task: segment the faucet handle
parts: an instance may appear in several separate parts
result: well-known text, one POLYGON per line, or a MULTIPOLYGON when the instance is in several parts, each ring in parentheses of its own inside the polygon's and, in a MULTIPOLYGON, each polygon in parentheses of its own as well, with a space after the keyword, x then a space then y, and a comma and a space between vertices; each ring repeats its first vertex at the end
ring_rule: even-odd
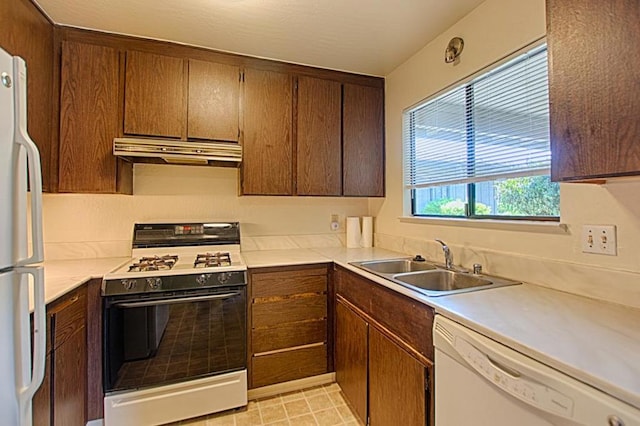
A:
POLYGON ((473 264, 473 274, 476 275, 481 275, 482 273, 482 265, 478 263, 474 263, 476 264, 473 264))

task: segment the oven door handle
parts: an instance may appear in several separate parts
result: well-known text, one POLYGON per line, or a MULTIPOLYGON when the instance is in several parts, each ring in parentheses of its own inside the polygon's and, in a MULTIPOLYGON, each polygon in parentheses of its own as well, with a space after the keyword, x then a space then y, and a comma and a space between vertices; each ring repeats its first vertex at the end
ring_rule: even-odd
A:
POLYGON ((140 302, 123 302, 114 304, 115 307, 124 308, 131 308, 166 305, 181 303, 214 300, 225 299, 240 295, 238 292, 230 292, 232 293, 227 293, 211 295, 179 298, 160 300, 151 300, 140 302))

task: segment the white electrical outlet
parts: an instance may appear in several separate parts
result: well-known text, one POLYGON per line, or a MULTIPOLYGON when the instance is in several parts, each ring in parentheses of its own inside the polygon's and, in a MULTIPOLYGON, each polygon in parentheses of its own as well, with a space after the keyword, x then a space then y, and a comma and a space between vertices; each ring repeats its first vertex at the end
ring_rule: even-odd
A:
POLYGON ((617 255, 616 225, 583 225, 582 234, 582 251, 586 253, 591 253, 615 256, 617 255))

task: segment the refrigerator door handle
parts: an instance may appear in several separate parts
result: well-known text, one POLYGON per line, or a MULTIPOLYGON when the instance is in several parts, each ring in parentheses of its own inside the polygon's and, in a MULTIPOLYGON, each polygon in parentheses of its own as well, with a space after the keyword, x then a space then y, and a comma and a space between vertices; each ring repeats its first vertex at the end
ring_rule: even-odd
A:
MULTIPOLYGON (((42 176, 40 158, 39 152, 36 144, 32 141, 27 132, 26 66, 24 60, 18 57, 14 57, 14 81, 15 119, 15 142, 23 147, 26 151, 29 174, 31 197, 31 231, 32 255, 24 259, 20 259, 16 264, 20 266, 29 264, 42 262, 44 259, 43 238, 42 221, 42 176)), ((26 215, 26 212, 18 212, 18 214, 26 215)))
MULTIPOLYGON (((33 362, 29 362, 30 352, 22 353, 22 370, 32 369, 30 374, 22 372, 22 385, 18 390, 21 422, 32 417, 30 412, 32 399, 44 379, 46 356, 46 307, 44 299, 44 267, 20 267, 15 269, 18 276, 27 274, 33 276, 34 281, 33 342, 33 362)), ((31 337, 29 323, 29 294, 28 285, 20 289, 20 299, 18 314, 20 318, 19 323, 24 325, 20 328, 21 347, 28 348, 31 337)))

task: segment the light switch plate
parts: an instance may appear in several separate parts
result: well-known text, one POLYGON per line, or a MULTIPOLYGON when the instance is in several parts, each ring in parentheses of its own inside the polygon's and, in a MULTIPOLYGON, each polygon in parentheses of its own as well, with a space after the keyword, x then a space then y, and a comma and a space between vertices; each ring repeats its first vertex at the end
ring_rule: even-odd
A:
POLYGON ((582 252, 617 256, 617 250, 616 225, 583 225, 581 242, 582 248, 582 252))

